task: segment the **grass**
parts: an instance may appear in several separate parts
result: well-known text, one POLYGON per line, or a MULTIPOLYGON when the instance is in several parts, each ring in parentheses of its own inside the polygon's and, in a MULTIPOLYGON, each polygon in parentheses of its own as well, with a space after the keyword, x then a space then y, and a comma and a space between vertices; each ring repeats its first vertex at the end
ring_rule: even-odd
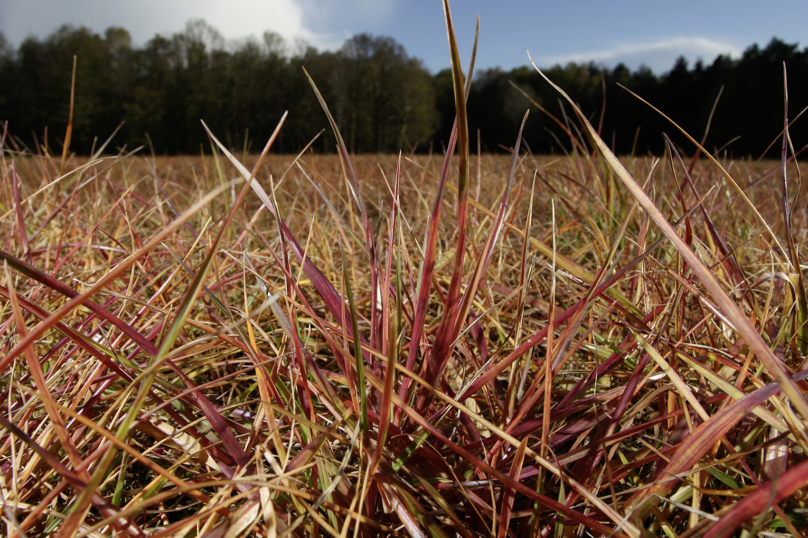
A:
POLYGON ((512 156, 473 155, 465 122, 463 80, 450 23, 458 118, 449 156, 350 156, 332 119, 339 155, 272 156, 233 155, 211 135, 213 156, 148 158, 124 152, 100 159, 62 158, 28 151, 3 135, 0 207, 3 268, 0 311, 2 517, 8 536, 666 536, 801 535, 808 525, 805 513, 808 319, 801 255, 808 239, 801 172, 784 143, 782 161, 688 158, 675 146, 659 157, 615 158, 583 116, 570 115, 568 153, 553 157, 525 153, 515 132, 512 156))

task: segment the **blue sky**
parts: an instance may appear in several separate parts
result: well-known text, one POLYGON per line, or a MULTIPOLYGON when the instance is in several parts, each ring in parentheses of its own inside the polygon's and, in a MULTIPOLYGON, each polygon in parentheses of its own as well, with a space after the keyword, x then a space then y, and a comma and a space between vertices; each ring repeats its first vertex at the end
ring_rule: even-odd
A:
MULTIPOLYGON (((453 0, 452 9, 463 58, 469 57, 477 14, 481 15, 481 32, 478 65, 483 68, 499 66, 507 69, 527 63, 526 46, 540 66, 593 61, 612 67, 621 61, 635 69, 644 63, 660 74, 671 67, 676 57, 683 55, 693 63, 700 57, 709 63, 720 52, 737 56, 751 43, 767 44, 774 35, 790 43, 807 44, 808 1, 802 0, 749 1, 745 0, 679 0, 675 2, 650 0, 575 0, 559 1, 537 0, 453 0)), ((35 0, 1 0, 0 5, 0 30, 12 44, 18 44, 29 35, 44 37, 64 23, 84 25, 99 32, 112 25, 127 27, 137 44, 142 44, 157 33, 167 35, 181 30, 189 19, 203 17, 231 41, 251 35, 260 37, 264 30, 272 30, 292 41, 301 38, 320 48, 336 48, 352 34, 363 32, 391 36, 404 45, 409 54, 422 59, 433 72, 450 65, 441 0, 35 0)))

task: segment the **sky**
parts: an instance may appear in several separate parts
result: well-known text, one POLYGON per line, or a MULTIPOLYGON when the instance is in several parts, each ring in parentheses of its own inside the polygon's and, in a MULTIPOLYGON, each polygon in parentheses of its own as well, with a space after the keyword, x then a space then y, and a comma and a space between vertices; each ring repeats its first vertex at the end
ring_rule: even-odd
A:
MULTIPOLYGON (((719 53, 737 57, 753 42, 764 46, 774 37, 805 47, 808 4, 805 0, 686 0, 670 1, 648 0, 455 0, 450 4, 464 64, 470 55, 477 15, 481 20, 477 67, 510 69, 528 63, 526 48, 539 66, 594 61, 609 68, 622 61, 633 70, 644 64, 660 75, 670 69, 678 56, 683 55, 693 64, 698 58, 710 63, 719 53)), ((274 31, 293 43, 301 39, 319 48, 336 49, 351 35, 364 32, 394 37, 412 56, 422 59, 426 67, 434 73, 450 65, 442 0, 34 0, 0 0, 0 32, 15 46, 31 35, 44 38, 64 23, 86 27, 100 33, 110 26, 122 26, 130 32, 136 45, 142 45, 156 34, 169 35, 182 30, 189 19, 204 18, 228 40, 236 41, 249 36, 260 38, 265 30, 274 31)))

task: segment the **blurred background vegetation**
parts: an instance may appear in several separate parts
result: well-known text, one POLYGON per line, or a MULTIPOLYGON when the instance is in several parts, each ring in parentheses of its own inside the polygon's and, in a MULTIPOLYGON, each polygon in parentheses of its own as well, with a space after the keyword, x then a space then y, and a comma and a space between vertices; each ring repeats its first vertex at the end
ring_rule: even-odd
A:
MULTIPOLYGON (((198 120, 202 119, 233 148, 259 150, 286 109, 291 114, 275 146, 279 152, 295 153, 328 125, 301 67, 311 74, 334 114, 351 152, 444 151, 455 113, 450 70, 432 74, 392 38, 365 34, 353 36, 338 51, 320 51, 302 42, 288 43, 276 34, 266 32, 262 38, 227 43, 216 30, 202 19, 189 22, 183 32, 167 37, 157 35, 141 47, 135 46, 125 28, 110 28, 101 36, 85 28, 63 27, 44 40, 31 37, 15 48, 0 34, 0 122, 6 121, 16 144, 36 150, 46 144, 51 153, 59 153, 67 122, 73 55, 78 57, 72 151, 85 155, 125 121, 112 146, 151 146, 157 154, 198 153, 209 145, 198 120)), ((621 64, 612 69, 576 64, 548 68, 547 75, 567 91, 596 125, 602 123, 602 136, 619 154, 662 152, 664 131, 681 144, 684 140, 669 123, 616 84, 620 84, 644 97, 700 140, 721 87, 723 91, 705 147, 736 156, 761 155, 783 127, 783 62, 788 68, 790 118, 794 118, 808 103, 808 50, 774 39, 764 48, 752 45, 737 60, 721 55, 709 66, 699 61, 691 66, 683 57, 666 74, 658 75, 643 67, 634 73, 621 64)), ((470 130, 474 138, 479 129, 483 151, 496 152, 513 141, 523 112, 531 104, 524 93, 562 121, 566 118, 557 95, 530 66, 511 70, 489 69, 476 72, 469 101, 470 130)), ((533 114, 526 128, 524 139, 534 153, 559 153, 572 146, 563 131, 546 114, 533 114)), ((790 130, 797 151, 806 144, 807 127, 799 120, 790 130)), ((333 138, 324 135, 314 143, 318 152, 333 152, 333 138)), ((780 149, 772 148, 768 156, 775 157, 780 149)))

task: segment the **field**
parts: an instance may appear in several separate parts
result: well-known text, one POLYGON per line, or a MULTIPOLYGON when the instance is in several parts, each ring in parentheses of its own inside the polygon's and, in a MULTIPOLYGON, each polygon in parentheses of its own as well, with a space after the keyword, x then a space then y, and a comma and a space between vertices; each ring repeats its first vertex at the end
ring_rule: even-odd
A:
POLYGON ((105 143, 92 159, 69 156, 69 128, 62 157, 27 149, 3 132, 0 211, 3 269, 0 306, 0 459, 3 520, 7 536, 108 537, 384 536, 705 537, 802 535, 807 525, 805 488, 808 481, 808 301, 804 280, 808 222, 801 168, 783 133, 773 141, 783 160, 734 159, 670 145, 659 157, 615 157, 580 110, 557 124, 568 134, 561 156, 533 156, 515 132, 510 155, 475 155, 469 138, 463 80, 450 20, 447 16, 457 119, 446 155, 351 155, 317 90, 335 137, 338 155, 272 155, 270 139, 260 156, 230 151, 209 131, 211 145, 198 157, 148 157, 144 151, 111 155, 105 143))
MULTIPOLYGON (((466 255, 457 269, 457 199, 450 181, 439 204, 440 220, 432 219, 443 156, 401 158, 369 155, 352 158, 368 221, 365 225, 338 156, 269 156, 254 177, 278 207, 278 220, 251 191, 239 202, 244 182, 224 156, 161 158, 126 156, 70 162, 62 176, 58 159, 7 154, 3 165, 3 376, 2 461, 6 528, 10 536, 74 532, 76 536, 397 535, 641 535, 694 536, 709 530, 715 515, 732 510, 733 527, 788 534, 802 525, 805 429, 772 375, 671 242, 634 202, 601 158, 582 153, 555 158, 521 154, 512 163, 510 156, 472 156, 466 255), (428 292, 420 294, 425 255, 433 261, 428 292)), ((696 161, 689 187, 682 164, 669 154, 662 160, 625 158, 626 166, 761 337, 785 371, 804 377, 803 312, 793 299, 797 279, 766 231, 711 162, 696 161)), ((779 162, 723 161, 781 242, 785 236, 779 205, 779 162)), ((799 205, 790 222, 796 251, 805 249, 806 211, 799 205)))

